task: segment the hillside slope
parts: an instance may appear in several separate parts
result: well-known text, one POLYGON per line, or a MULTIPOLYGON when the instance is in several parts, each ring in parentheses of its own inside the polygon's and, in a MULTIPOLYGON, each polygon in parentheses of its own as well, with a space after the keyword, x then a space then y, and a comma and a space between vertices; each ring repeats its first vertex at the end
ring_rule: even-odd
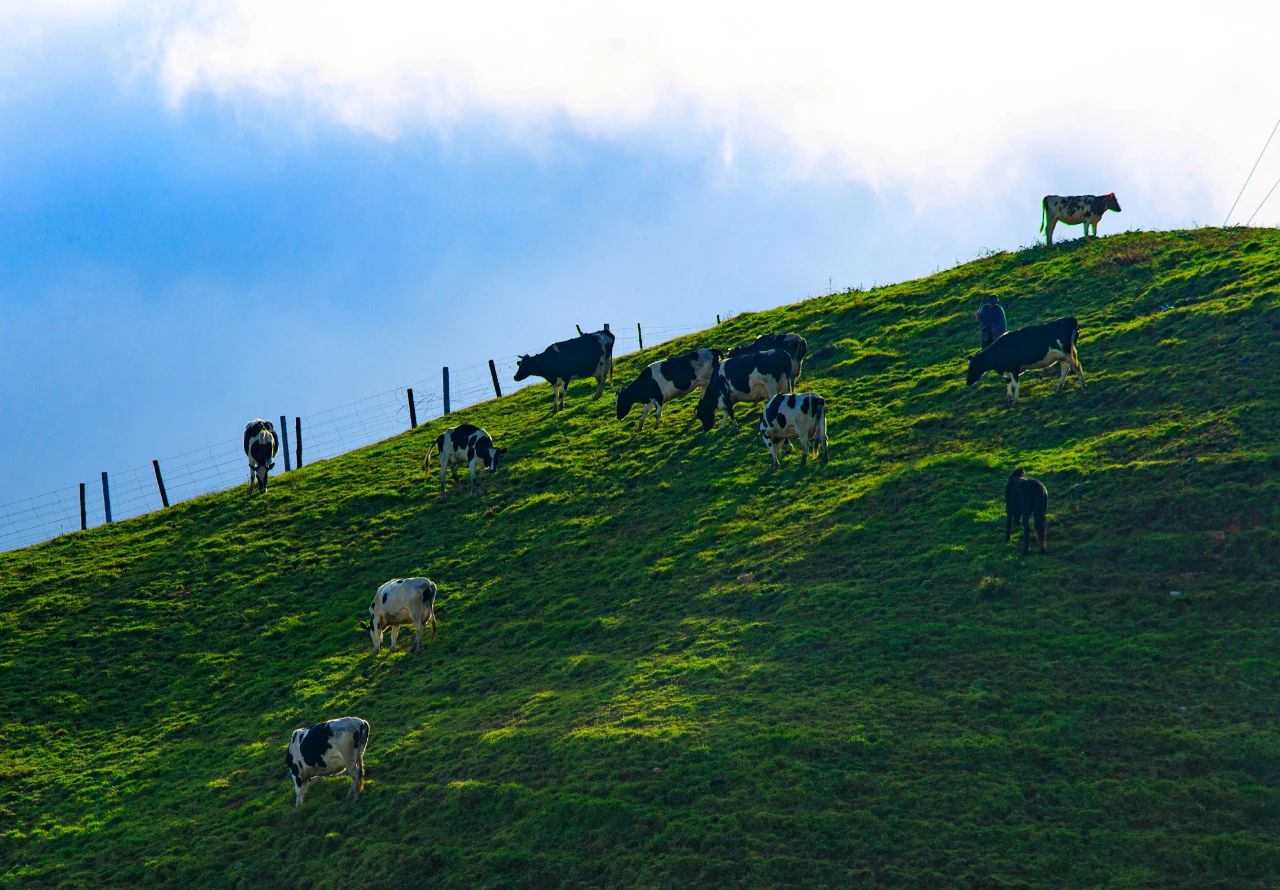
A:
POLYGON ((457 413, 512 449, 482 498, 440 497, 420 467, 441 422, 275 479, 262 500, 235 490, 0 557, 0 859, 7 885, 386 886, 851 886, 1236 886, 1267 883, 1280 873, 1280 621, 1280 446, 1280 232, 1206 229, 1124 235, 991 256, 927 278, 751 314, 618 362, 616 389, 645 362, 693 345, 726 346, 771 329, 803 332, 812 351, 799 387, 828 397, 832 463, 799 471, 793 453, 775 475, 754 432, 697 434, 691 397, 671 405, 662 428, 637 434, 579 382, 554 418, 545 385, 457 413), (971 316, 983 292, 1002 295, 1013 327, 1070 313, 1079 318, 1087 389, 1028 374, 1018 407, 1006 408, 998 381, 965 388, 964 363, 978 336, 971 316), (366 796, 347 806, 345 778, 322 783, 295 814, 281 756, 291 728, 349 713, 372 722, 366 796), (357 624, 379 582, 420 572, 439 581, 441 636, 416 657, 403 650, 374 659, 357 624), (1021 558, 1003 539, 1003 483, 1018 464, 1050 488, 1049 555, 1021 558))

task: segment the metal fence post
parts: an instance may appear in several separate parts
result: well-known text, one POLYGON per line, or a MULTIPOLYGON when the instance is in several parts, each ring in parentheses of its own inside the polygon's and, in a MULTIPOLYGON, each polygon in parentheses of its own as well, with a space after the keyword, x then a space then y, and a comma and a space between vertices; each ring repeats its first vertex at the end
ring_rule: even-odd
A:
POLYGON ((159 465, 158 460, 153 459, 152 463, 162 503, 166 509, 170 506, 159 465))
POLYGON ((109 491, 108 474, 106 471, 101 471, 101 483, 103 492, 104 504, 105 520, 108 524, 112 522, 112 516, 109 491))
POLYGON ((295 417, 295 436, 296 460, 295 462, 296 468, 300 469, 303 464, 302 428, 301 417, 295 417))
POLYGON ((490 359, 488 364, 495 392, 496 397, 502 398, 502 394, 494 360, 490 359))
POLYGON ((81 530, 87 530, 86 495, 86 490, 85 483, 81 482, 79 485, 80 514, 81 530))
POLYGON ((443 369, 443 413, 447 415, 451 412, 449 381, 449 369, 446 365, 443 369))
POLYGON ((287 423, 287 417, 281 414, 280 419, 281 439, 280 443, 284 454, 285 472, 291 471, 287 423))

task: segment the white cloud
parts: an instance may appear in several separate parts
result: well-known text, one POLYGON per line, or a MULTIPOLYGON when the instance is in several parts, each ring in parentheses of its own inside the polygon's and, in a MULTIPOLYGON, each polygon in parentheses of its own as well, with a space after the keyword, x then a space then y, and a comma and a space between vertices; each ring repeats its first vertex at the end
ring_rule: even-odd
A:
MULTIPOLYGON (((423 126, 445 131, 474 122, 499 123, 517 140, 549 137, 565 128, 603 138, 646 136, 688 141, 728 167, 764 158, 787 176, 853 178, 878 188, 903 189, 922 207, 1004 190, 1042 170, 1089 171, 1088 180, 1042 185, 1055 192, 1111 188, 1120 180, 1172 214, 1228 203, 1280 109, 1280 76, 1270 44, 1280 14, 1253 3, 971 4, 730 3, 480 2, 467 4, 274 0, 229 0, 150 9, 146 61, 175 106, 197 93, 299 103, 316 113, 386 138, 423 126)), ((1280 170, 1280 160, 1259 171, 1260 196, 1280 170)), ((61 11, 97 6, 62 0, 61 11)))

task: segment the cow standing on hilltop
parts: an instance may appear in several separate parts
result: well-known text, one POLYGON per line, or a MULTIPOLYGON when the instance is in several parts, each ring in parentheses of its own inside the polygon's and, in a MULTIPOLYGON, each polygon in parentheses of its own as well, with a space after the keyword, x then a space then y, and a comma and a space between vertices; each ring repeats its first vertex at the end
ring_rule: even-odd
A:
POLYGON ((1054 321, 1030 326, 1004 334, 988 347, 969 359, 966 383, 971 387, 988 371, 995 371, 1007 377, 1006 397, 1009 404, 1015 404, 1018 397, 1020 375, 1027 370, 1046 368, 1058 365, 1061 378, 1054 392, 1061 391, 1069 370, 1074 370, 1083 389, 1085 382, 1076 347, 1078 336, 1078 324, 1074 317, 1063 317, 1054 321))
POLYGON ((274 467, 274 459, 278 451, 279 442, 270 421, 257 418, 247 424, 244 433, 244 451, 249 463, 249 485, 248 492, 252 494, 256 480, 259 492, 266 492, 268 471, 274 467))
POLYGON ((1051 245, 1054 228, 1059 221, 1071 225, 1084 224, 1084 237, 1088 239, 1090 226, 1093 230, 1093 236, 1097 237, 1097 223, 1108 209, 1120 213, 1121 209, 1114 192, 1100 196, 1091 195, 1071 196, 1046 195, 1042 200, 1042 221, 1041 230, 1046 236, 1046 246, 1051 245))
POLYGON ((703 348, 672 356, 662 361, 652 363, 642 370, 634 381, 619 392, 617 399, 617 419, 623 420, 635 404, 644 404, 644 409, 636 428, 641 431, 650 411, 655 412, 655 427, 660 424, 663 406, 668 402, 697 388, 705 389, 718 369, 721 354, 716 350, 703 348))
POLYGON ((556 342, 537 355, 520 355, 515 380, 519 382, 532 375, 542 377, 553 385, 553 412, 563 409, 565 392, 571 379, 594 377, 598 383, 593 399, 601 397, 612 361, 612 353, 615 336, 609 330, 601 330, 569 340, 556 342))

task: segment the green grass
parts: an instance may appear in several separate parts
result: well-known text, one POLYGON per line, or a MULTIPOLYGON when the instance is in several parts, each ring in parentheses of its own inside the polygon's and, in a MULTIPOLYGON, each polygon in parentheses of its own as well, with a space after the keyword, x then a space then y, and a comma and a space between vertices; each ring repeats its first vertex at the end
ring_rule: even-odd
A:
POLYGON ((275 479, 265 499, 236 490, 0 556, 0 862, 12 886, 651 886, 1263 886, 1280 874, 1280 476, 1280 234, 1269 230, 1147 232, 994 255, 921 280, 754 313, 618 361, 619 386, 643 363, 692 345, 726 346, 771 329, 803 332, 812 350, 799 386, 827 397, 832 463, 799 471, 794 453, 777 475, 754 432, 697 434, 691 397, 672 405, 660 430, 637 435, 578 382, 558 417, 543 386, 456 413, 512 449, 482 498, 440 497, 420 466, 442 422, 275 479), (1000 382, 964 386, 965 359, 978 339, 972 315, 983 292, 1002 294, 1014 327, 1071 313, 1079 318, 1087 389, 1027 374, 1018 407, 1006 409, 1000 382), (366 796, 347 806, 345 778, 321 783, 296 814, 281 755, 294 727, 349 713, 372 722, 366 796), (441 637, 422 653, 373 656, 357 624, 381 581, 422 572, 439 582, 441 637), (1021 558, 1003 539, 1003 483, 1018 464, 1050 488, 1049 556, 1021 558))

